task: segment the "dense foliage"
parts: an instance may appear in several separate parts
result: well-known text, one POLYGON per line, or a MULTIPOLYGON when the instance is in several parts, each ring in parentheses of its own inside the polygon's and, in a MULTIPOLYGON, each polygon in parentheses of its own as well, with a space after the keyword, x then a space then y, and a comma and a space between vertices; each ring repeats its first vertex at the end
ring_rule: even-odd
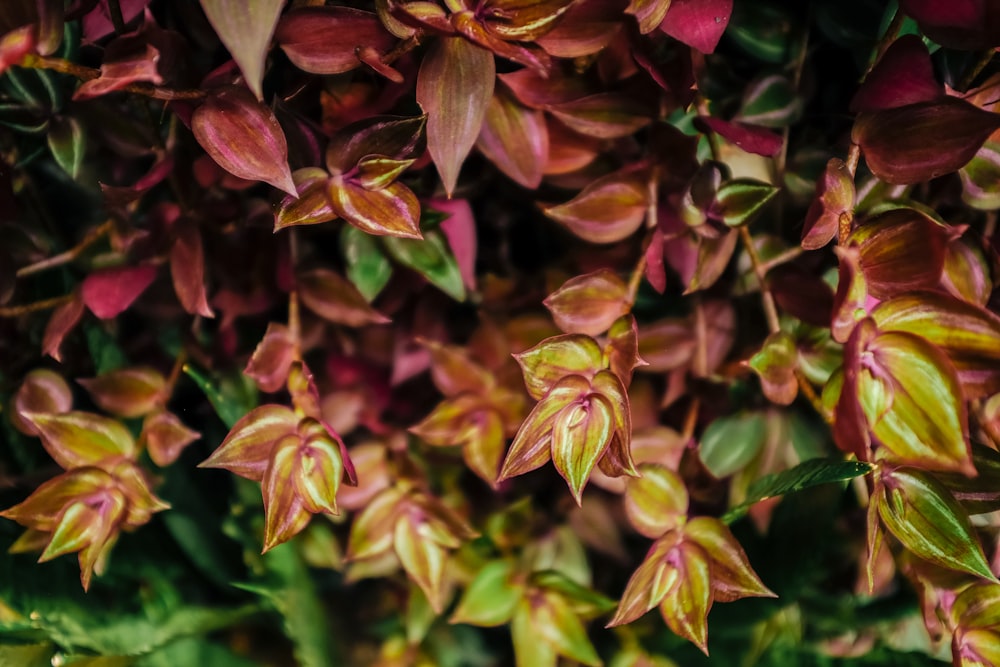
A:
POLYGON ((997 314, 1000 105, 1000 3, 981 0, 551 0, 357 0, 3 0, 0 11, 0 550, 0 664, 24 666, 475 665, 923 665, 1000 666, 1000 318, 997 314))

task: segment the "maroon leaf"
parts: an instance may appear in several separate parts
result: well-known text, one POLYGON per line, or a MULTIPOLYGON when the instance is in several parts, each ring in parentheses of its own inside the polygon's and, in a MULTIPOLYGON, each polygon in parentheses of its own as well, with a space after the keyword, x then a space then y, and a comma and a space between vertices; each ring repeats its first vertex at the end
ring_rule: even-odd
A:
POLYGON ((694 273, 685 290, 685 294, 689 294, 699 290, 706 289, 715 283, 727 267, 735 249, 739 234, 736 230, 732 230, 717 238, 703 238, 699 240, 697 265, 694 273))
POLYGON ((161 405, 165 399, 166 381, 162 374, 150 367, 135 367, 110 371, 93 378, 82 378, 77 381, 88 391, 93 400, 102 410, 121 417, 131 418, 145 415, 161 405))
POLYGON ((733 0, 673 0, 663 21, 660 25, 660 30, 703 53, 713 53, 722 35, 728 26, 733 7, 733 0))
POLYGON ((81 292, 83 303, 100 319, 112 319, 128 308, 153 281, 156 275, 156 268, 150 265, 140 265, 132 267, 123 267, 99 270, 88 275, 82 283, 81 292))
POLYGON ((476 144, 479 150, 504 173, 522 186, 532 189, 537 188, 541 182, 543 169, 549 152, 549 135, 543 112, 525 108, 515 100, 504 86, 496 89, 486 111, 485 119, 476 144))
POLYGON ((266 182, 292 195, 298 196, 288 163, 288 149, 284 133, 272 111, 260 102, 245 88, 226 88, 210 96, 193 113, 191 127, 197 140, 215 162, 232 174, 241 178, 266 182))
POLYGON ((550 311, 556 324, 566 333, 595 336, 607 331, 613 322, 628 312, 627 286, 614 272, 604 269, 599 271, 570 279, 545 299, 543 303, 550 311))
POLYGON ((206 295, 204 254, 201 234, 194 221, 183 217, 175 223, 175 239, 170 252, 171 274, 175 291, 184 309, 189 313, 209 317, 215 317, 208 304, 206 295))
POLYGON ((479 135, 493 92, 495 76, 495 62, 492 53, 459 37, 443 37, 433 45, 422 61, 417 81, 416 98, 421 107, 428 116, 427 127, 428 148, 449 198, 454 191, 461 166, 479 135))
POLYGON ((267 51, 285 0, 200 0, 203 9, 209 21, 239 67, 248 86, 258 99, 262 99, 262 82, 267 51))
POLYGON ((716 133, 745 151, 767 157, 773 157, 780 151, 783 143, 782 137, 769 129, 759 126, 733 121, 726 121, 712 117, 700 116, 694 120, 695 126, 705 132, 711 131, 716 133))
POLYGON ((991 133, 1000 127, 1000 116, 983 110, 963 100, 953 97, 945 97, 938 100, 860 114, 852 132, 852 140, 861 146, 868 166, 878 179, 894 184, 910 184, 925 181, 956 171, 970 161, 991 133))
POLYGON ((299 275, 298 280, 301 300, 309 309, 329 321, 355 327, 363 326, 367 324, 381 324, 389 322, 388 318, 373 310, 362 295, 353 284, 333 271, 326 269, 318 269, 299 275))
POLYGON ((968 50, 992 49, 1000 44, 1000 7, 991 0, 901 0, 901 10, 917 21, 922 32, 937 43, 947 47, 968 50))
POLYGON ((504 40, 523 41, 533 41, 547 33, 556 22, 566 11, 573 4, 573 0, 486 0, 477 11, 483 16, 483 23, 491 33, 504 40))
POLYGON ((290 10, 281 20, 275 32, 275 40, 293 63, 302 70, 317 74, 337 74, 349 71, 361 65, 358 55, 359 48, 364 47, 372 48, 382 54, 388 52, 396 42, 395 37, 384 29, 376 14, 346 7, 320 6, 316 7, 301 7, 290 10))
POLYGON ((293 172, 292 176, 299 195, 285 195, 275 212, 275 231, 291 226, 317 224, 334 220, 338 217, 329 198, 328 193, 330 177, 325 170, 318 168, 305 168, 293 172))
POLYGON ((944 95, 944 88, 935 78, 929 51, 918 35, 904 35, 893 42, 869 74, 853 98, 849 107, 852 112, 877 111, 922 102, 930 102, 944 95))

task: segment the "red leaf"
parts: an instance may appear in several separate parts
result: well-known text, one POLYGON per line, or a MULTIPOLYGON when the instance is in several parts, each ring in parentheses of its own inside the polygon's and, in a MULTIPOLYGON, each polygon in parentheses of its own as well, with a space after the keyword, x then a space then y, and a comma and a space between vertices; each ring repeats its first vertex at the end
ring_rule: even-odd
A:
POLYGON ((248 86, 258 99, 262 99, 262 83, 266 55, 280 14, 286 0, 200 0, 201 5, 209 21, 239 67, 248 86))
POLYGON ((773 157, 780 152, 783 142, 782 137, 769 129, 760 126, 732 121, 725 121, 717 118, 701 116, 694 120, 695 126, 704 131, 713 131, 745 151, 767 157, 773 157))
POLYGON ((362 65, 357 54, 360 47, 373 48, 381 54, 388 52, 396 42, 396 38, 384 29, 376 14, 346 7, 322 7, 301 7, 290 10, 281 20, 275 33, 275 40, 293 63, 304 71, 317 74, 337 74, 349 71, 362 65))
POLYGON ((673 0, 663 21, 660 25, 660 30, 703 53, 713 53, 722 35, 728 26, 733 7, 733 0, 673 0))
POLYGON ((159 85, 163 83, 159 65, 161 53, 142 32, 121 37, 110 43, 105 52, 101 67, 101 73, 98 78, 82 83, 73 95, 73 100, 85 100, 121 89, 132 83, 139 82, 148 82, 159 85))
POLYGON ((112 319, 127 309, 153 281, 156 275, 156 268, 150 265, 133 266, 98 270, 88 275, 84 280, 81 287, 82 300, 95 315, 102 319, 112 319))
POLYGON ((182 218, 175 223, 175 239, 170 252, 171 274, 175 291, 184 309, 189 313, 209 317, 215 317, 207 302, 205 282, 205 262, 201 234, 193 220, 182 218))
POLYGON ((904 35, 893 42, 869 74, 852 99, 849 109, 854 112, 882 110, 922 102, 930 102, 944 95, 944 89, 935 77, 929 51, 918 35, 904 35))
POLYGON ((440 38, 431 48, 422 61, 417 81, 416 98, 421 107, 428 116, 427 127, 428 147, 449 198, 454 191, 461 166, 479 135, 493 92, 495 76, 495 61, 492 53, 459 37, 440 38))
POLYGON ((288 162, 288 149, 284 133, 272 111, 254 98, 246 88, 226 88, 212 95, 194 111, 190 126, 197 140, 215 162, 232 174, 241 178, 266 182, 292 195, 297 195, 288 162))
POLYGON ((867 164, 876 177, 890 184, 911 184, 929 180, 956 171, 970 161, 991 133, 1000 127, 1000 116, 980 109, 965 101, 954 97, 945 97, 938 100, 860 114, 853 129, 852 140, 862 148, 867 164))
POLYGON ((43 335, 42 348, 42 353, 50 355, 57 361, 61 361, 60 347, 66 335, 74 328, 84 314, 85 304, 79 293, 74 293, 71 300, 55 309, 47 324, 43 335))
POLYGON ((476 144, 480 151, 503 172, 517 183, 529 189, 537 188, 541 182, 543 169, 549 152, 549 137, 544 115, 540 110, 530 110, 520 105, 504 87, 496 89, 487 109, 484 122, 476 144))
POLYGON ((25 56, 34 51, 36 46, 36 31, 34 26, 23 26, 7 33, 0 37, 0 74, 10 67, 19 64, 25 56))
POLYGON ((328 269, 316 269, 298 276, 298 284, 302 301, 309 309, 329 321, 354 327, 358 327, 370 324, 381 324, 389 322, 389 319, 372 309, 357 288, 343 277, 328 269))
POLYGON ((173 463, 187 446, 199 438, 200 434, 186 427, 173 412, 159 411, 149 415, 144 419, 140 440, 144 444, 152 460, 159 466, 164 467, 173 463))

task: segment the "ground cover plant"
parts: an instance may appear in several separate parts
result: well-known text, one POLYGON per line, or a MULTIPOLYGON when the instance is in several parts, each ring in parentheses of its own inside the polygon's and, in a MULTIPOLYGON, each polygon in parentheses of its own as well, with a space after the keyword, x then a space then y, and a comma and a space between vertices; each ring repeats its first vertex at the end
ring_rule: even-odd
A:
POLYGON ((997 311, 997 211, 1000 207, 1000 5, 986 0, 443 0, 177 0, 5 0, 0 7, 0 587, 0 664, 120 666, 380 665, 499 666, 1000 665, 1000 321, 997 311))

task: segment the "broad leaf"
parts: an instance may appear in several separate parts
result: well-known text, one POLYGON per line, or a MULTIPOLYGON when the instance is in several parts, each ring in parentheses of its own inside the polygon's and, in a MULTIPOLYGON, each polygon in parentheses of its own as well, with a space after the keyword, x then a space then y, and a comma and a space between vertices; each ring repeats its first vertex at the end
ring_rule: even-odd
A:
POLYGON ((262 82, 267 51, 285 0, 200 0, 203 9, 209 21, 241 70, 248 86, 258 99, 262 99, 262 82))
POLYGON ((427 280, 457 301, 463 301, 466 297, 464 282, 454 256, 448 249, 440 232, 430 232, 422 239, 399 238, 395 236, 386 238, 384 242, 386 249, 392 257, 405 266, 424 276, 427 280))

